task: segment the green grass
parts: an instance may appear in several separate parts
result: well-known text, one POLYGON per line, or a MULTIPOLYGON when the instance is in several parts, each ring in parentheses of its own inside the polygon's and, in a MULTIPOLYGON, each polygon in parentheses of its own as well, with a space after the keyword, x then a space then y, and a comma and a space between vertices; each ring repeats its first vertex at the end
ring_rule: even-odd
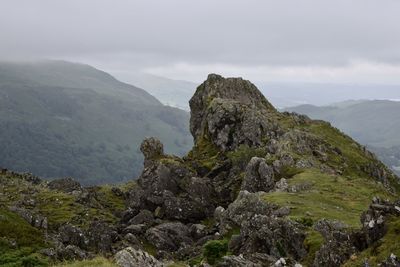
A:
POLYGON ((314 260, 316 252, 319 250, 324 242, 324 239, 322 235, 318 232, 314 230, 310 229, 307 233, 306 240, 305 238, 304 244, 308 252, 307 257, 302 260, 302 264, 305 266, 312 266, 312 264, 314 260))
POLYGON ((96 258, 89 260, 80 261, 70 262, 61 263, 56 265, 53 266, 55 267, 116 267, 117 265, 115 264, 110 260, 103 257, 96 257, 96 258))
POLYGON ((392 253, 399 257, 400 253, 400 217, 395 218, 390 218, 388 225, 388 231, 385 236, 367 249, 358 255, 356 259, 350 260, 344 264, 344 267, 355 267, 362 266, 364 259, 368 259, 370 266, 375 266, 388 258, 392 253))
POLYGON ((112 191, 110 186, 102 186, 90 189, 96 193, 96 202, 101 205, 100 208, 94 208, 77 202, 77 197, 73 195, 61 192, 47 190, 43 190, 37 194, 36 198, 37 202, 37 206, 42 214, 47 217, 51 228, 56 228, 65 223, 70 223, 84 228, 88 227, 89 223, 95 218, 110 223, 114 223, 119 219, 115 216, 117 212, 122 212, 125 208, 125 202, 123 197, 115 195, 112 191))
POLYGON ((282 192, 276 192, 265 194, 265 200, 283 206, 288 206, 291 210, 289 217, 298 221, 309 219, 315 222, 323 218, 340 220, 351 227, 358 228, 360 225, 359 218, 362 212, 367 209, 373 196, 379 196, 385 199, 392 199, 393 197, 378 183, 371 179, 359 178, 347 178, 340 176, 334 176, 323 174, 316 170, 308 170, 304 172, 296 175, 288 181, 290 186, 307 183, 311 184, 311 188, 305 191, 296 193, 282 192))
POLYGON ((72 222, 78 216, 82 215, 84 212, 84 208, 79 204, 75 202, 76 198, 73 196, 65 193, 47 190, 39 192, 37 196, 37 205, 42 214, 48 218, 49 224, 50 226, 55 228, 60 225, 68 222, 72 222))
POLYGON ((45 248, 46 246, 44 239, 44 234, 30 225, 18 215, 4 209, 0 209, 0 266, 14 267, 21 266, 47 266, 48 262, 41 256, 37 252, 41 249, 45 248))

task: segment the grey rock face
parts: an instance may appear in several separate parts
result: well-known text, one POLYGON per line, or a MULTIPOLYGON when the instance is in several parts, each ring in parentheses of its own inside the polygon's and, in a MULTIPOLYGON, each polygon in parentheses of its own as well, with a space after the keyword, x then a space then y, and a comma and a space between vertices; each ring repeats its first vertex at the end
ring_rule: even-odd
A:
POLYGON ((154 245, 157 249, 165 251, 173 252, 178 250, 181 247, 187 246, 192 244, 193 242, 190 236, 190 232, 188 227, 181 223, 177 222, 173 222, 169 223, 164 223, 151 228, 147 230, 145 236, 147 241, 154 245))
POLYGON ((120 267, 145 267, 143 266, 150 267, 165 267, 166 265, 156 259, 152 256, 147 253, 147 252, 137 249, 135 249, 131 247, 128 247, 118 252, 115 256, 115 260, 116 264, 120 267))
POLYGON ((272 216, 257 215, 242 224, 240 234, 234 242, 236 244, 229 244, 235 254, 239 254, 250 255, 256 253, 263 253, 278 259, 282 257, 290 257, 296 260, 302 259, 307 253, 304 244, 305 234, 299 225, 289 220, 281 218, 277 218, 272 216))
POLYGON ((324 266, 333 267, 340 266, 351 257, 350 256, 356 252, 356 248, 353 246, 352 237, 350 233, 346 231, 347 226, 338 221, 319 220, 321 221, 317 222, 314 228, 322 234, 325 240, 325 242, 320 249, 316 254, 314 261, 313 266, 324 266))
POLYGON ((149 226, 151 226, 154 222, 154 215, 151 211, 147 210, 143 209, 145 210, 142 210, 134 217, 130 220, 128 224, 132 225, 136 225, 143 224, 149 226))
POLYGON ((62 243, 66 245, 72 245, 76 246, 80 248, 84 248, 88 245, 88 241, 87 238, 84 233, 80 228, 73 225, 68 224, 61 226, 58 230, 59 234, 59 238, 62 243))
POLYGON ((255 192, 262 191, 267 192, 273 189, 275 184, 274 179, 274 171, 272 167, 267 165, 266 160, 261 158, 253 157, 248 164, 246 168, 245 176, 243 181, 241 190, 246 190, 253 193, 255 192))
POLYGON ((220 229, 221 233, 224 233, 234 226, 242 226, 244 222, 251 220, 254 216, 259 215, 264 215, 269 216, 273 214, 274 210, 278 209, 278 207, 267 202, 262 199, 264 193, 260 192, 256 193, 250 193, 247 191, 241 191, 235 201, 229 205, 225 211, 221 210, 217 211, 221 214, 217 215, 220 219, 220 229))
POLYGON ((89 242, 89 246, 95 250, 103 254, 109 253, 113 251, 112 244, 116 242, 118 238, 118 234, 116 229, 107 223, 98 221, 95 221, 91 223, 86 234, 88 238, 89 242))

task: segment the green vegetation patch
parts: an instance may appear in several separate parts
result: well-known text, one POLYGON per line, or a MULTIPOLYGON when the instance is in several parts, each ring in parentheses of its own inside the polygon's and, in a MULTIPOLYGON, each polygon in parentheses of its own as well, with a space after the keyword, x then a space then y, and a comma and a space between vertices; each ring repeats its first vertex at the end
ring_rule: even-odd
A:
POLYGON ((72 195, 60 192, 47 190, 37 193, 37 205, 41 213, 48 218, 49 224, 52 227, 56 228, 64 223, 71 222, 79 215, 81 215, 84 213, 84 209, 82 205, 76 202, 76 197, 72 195))
POLYGON ((347 178, 340 176, 333 176, 321 173, 316 170, 307 170, 302 173, 296 175, 288 181, 290 186, 301 185, 309 185, 306 190, 294 193, 286 192, 274 192, 265 194, 265 200, 283 206, 288 206, 291 210, 289 217, 297 221, 303 221, 309 224, 310 219, 315 222, 323 218, 342 221, 351 227, 358 228, 360 225, 359 218, 362 212, 367 210, 373 196, 379 196, 385 199, 391 199, 394 197, 388 193, 382 185, 370 179, 360 178, 347 178))
POLYGON ((204 245, 203 256, 206 259, 208 263, 212 265, 216 264, 219 260, 221 260, 223 256, 227 255, 228 251, 228 246, 229 240, 227 239, 223 239, 221 240, 213 240, 209 241, 204 245))
POLYGON ((0 209, 0 265, 9 267, 26 266, 26 267, 33 266, 47 266, 48 262, 41 256, 37 254, 38 251, 46 247, 44 239, 43 233, 33 227, 15 213, 8 211, 4 209, 0 209))
POLYGON ((351 267, 362 266, 366 258, 371 266, 376 266, 383 261, 385 261, 392 253, 398 256, 400 255, 400 217, 389 219, 388 227, 388 231, 385 236, 367 249, 358 255, 353 259, 349 260, 344 266, 347 267, 351 267))
POLYGON ((310 229, 307 233, 306 239, 304 240, 304 244, 308 252, 307 256, 303 259, 302 264, 305 266, 312 266, 312 264, 314 260, 316 254, 324 243, 324 239, 322 235, 318 232, 314 230, 310 229))

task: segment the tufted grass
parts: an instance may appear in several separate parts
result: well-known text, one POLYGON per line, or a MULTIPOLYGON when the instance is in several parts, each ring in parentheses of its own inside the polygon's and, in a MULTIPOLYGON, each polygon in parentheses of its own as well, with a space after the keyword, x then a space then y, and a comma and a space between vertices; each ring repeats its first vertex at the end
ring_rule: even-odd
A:
POLYGON ((354 178, 339 176, 333 176, 321 173, 316 170, 307 170, 302 173, 296 175, 289 181, 289 185, 295 185, 309 183, 311 187, 305 191, 293 193, 285 192, 274 192, 265 194, 264 199, 269 202, 275 203, 281 206, 285 206, 289 207, 291 211, 289 217, 298 221, 310 221, 315 222, 323 218, 334 220, 339 220, 353 228, 360 228, 360 223, 359 219, 362 212, 368 209, 370 203, 374 196, 379 196, 384 199, 393 199, 393 196, 387 192, 381 184, 371 179, 360 178, 356 177, 354 178))

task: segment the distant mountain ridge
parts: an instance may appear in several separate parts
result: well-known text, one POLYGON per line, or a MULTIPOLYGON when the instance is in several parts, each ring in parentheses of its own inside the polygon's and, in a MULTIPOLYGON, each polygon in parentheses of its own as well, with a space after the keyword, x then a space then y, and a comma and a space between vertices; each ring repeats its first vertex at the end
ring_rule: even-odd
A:
POLYGON ((391 167, 398 173, 400 164, 400 137, 398 133, 400 132, 400 102, 385 100, 378 100, 366 101, 348 101, 327 106, 302 105, 285 109, 291 111, 307 115, 314 119, 319 119, 329 121, 335 126, 351 136, 359 142, 371 148, 385 163, 391 167))
POLYGON ((46 178, 73 176, 85 184, 110 183, 125 181, 137 175, 142 166, 142 157, 138 150, 141 140, 147 136, 156 136, 165 140, 167 150, 181 155, 187 151, 192 144, 188 124, 188 114, 183 111, 162 105, 157 99, 142 89, 119 81, 109 74, 86 65, 60 61, 43 61, 24 63, 0 63, 0 147, 0 166, 20 171, 28 171, 46 178))

